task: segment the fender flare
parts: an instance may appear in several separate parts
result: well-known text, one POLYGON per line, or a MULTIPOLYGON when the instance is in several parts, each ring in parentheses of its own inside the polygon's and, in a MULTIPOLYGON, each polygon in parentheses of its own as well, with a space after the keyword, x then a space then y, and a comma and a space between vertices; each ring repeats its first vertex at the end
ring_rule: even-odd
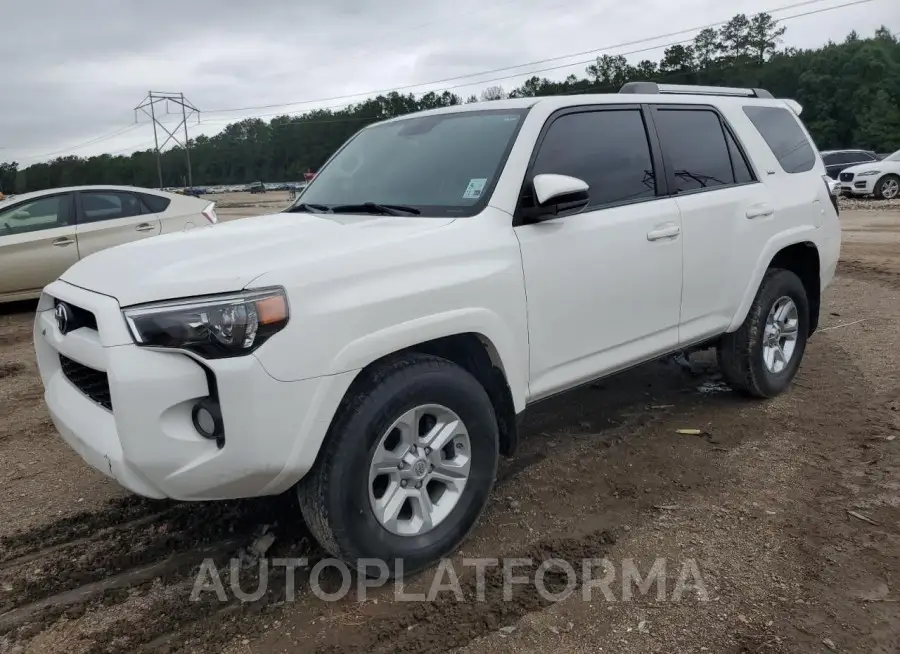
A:
POLYGON ((370 333, 344 346, 332 360, 327 374, 336 374, 364 368, 376 360, 393 353, 435 339, 466 333, 474 333, 486 341, 499 359, 498 364, 505 376, 511 392, 516 412, 524 410, 528 392, 527 372, 528 368, 527 343, 517 344, 512 332, 497 314, 485 308, 469 307, 423 316, 370 333))
POLYGON ((816 244, 818 229, 808 226, 802 226, 786 230, 775 235, 766 243, 754 269, 753 274, 743 293, 742 300, 729 325, 725 332, 733 332, 740 328, 748 313, 764 276, 774 258, 782 249, 794 245, 811 242, 816 244))

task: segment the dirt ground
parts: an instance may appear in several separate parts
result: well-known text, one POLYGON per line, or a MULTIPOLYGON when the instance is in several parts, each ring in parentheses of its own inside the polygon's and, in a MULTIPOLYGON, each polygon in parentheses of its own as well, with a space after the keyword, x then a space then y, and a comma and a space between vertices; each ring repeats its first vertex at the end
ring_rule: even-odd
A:
MULTIPOLYGON (((296 569, 292 594, 283 568, 270 567, 261 599, 242 604, 229 589, 224 602, 209 591, 189 599, 202 560, 213 559, 228 590, 230 579, 250 593, 258 581, 253 545, 270 544, 261 560, 306 556, 311 566, 325 557, 309 539, 291 495, 254 501, 195 504, 153 501, 130 496, 86 465, 59 439, 42 404, 30 333, 33 305, 7 307, 0 318, 0 653, 86 653, 148 651, 241 654, 271 652, 623 652, 793 653, 798 652, 899 652, 900 640, 900 209, 868 202, 845 209, 842 262, 794 387, 775 401, 746 401, 721 386, 708 353, 694 354, 689 368, 672 361, 656 362, 533 406, 523 416, 521 449, 513 459, 503 461, 491 502, 477 529, 452 561, 465 597, 442 591, 430 602, 401 601, 391 585, 369 591, 363 602, 354 591, 338 601, 324 601, 309 590, 309 568, 296 569), (569 598, 550 602, 531 584, 517 586, 511 598, 502 597, 500 568, 487 568, 484 596, 477 599, 475 570, 462 564, 462 557, 531 558, 516 574, 533 577, 541 560, 564 559, 578 572, 569 598), (612 571, 608 597, 597 587, 586 602, 582 560, 605 558, 612 571), (648 593, 635 586, 628 601, 622 573, 631 565, 645 578, 660 559, 666 567, 648 593), (227 561, 240 555, 239 575, 229 576, 227 561), (684 428, 700 430, 700 435, 677 433, 684 428), (680 590, 679 579, 695 582, 680 590)), ((286 194, 218 198, 221 219, 277 210, 287 202, 286 194)), ((406 593, 427 591, 436 574, 430 570, 407 582, 406 593)), ((322 587, 334 591, 342 579, 330 569, 323 576, 322 587)), ((546 587, 559 592, 567 579, 550 570, 546 587)))

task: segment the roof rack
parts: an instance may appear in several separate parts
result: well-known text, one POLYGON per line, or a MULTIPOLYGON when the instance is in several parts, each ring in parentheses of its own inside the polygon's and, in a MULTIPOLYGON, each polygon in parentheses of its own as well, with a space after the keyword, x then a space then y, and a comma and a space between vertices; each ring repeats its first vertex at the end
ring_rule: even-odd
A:
POLYGON ((623 94, 678 94, 732 96, 773 99, 773 95, 768 90, 757 88, 746 88, 711 86, 661 84, 647 81, 629 82, 623 85, 619 92, 623 94))

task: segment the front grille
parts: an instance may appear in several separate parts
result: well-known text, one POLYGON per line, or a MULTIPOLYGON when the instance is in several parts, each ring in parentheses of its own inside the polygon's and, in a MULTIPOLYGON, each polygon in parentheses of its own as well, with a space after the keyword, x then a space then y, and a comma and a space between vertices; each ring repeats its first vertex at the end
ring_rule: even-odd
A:
MULTIPOLYGON (((65 303, 70 314, 69 327, 69 332, 79 328, 86 328, 98 331, 97 321, 95 315, 90 311, 66 302, 65 303)), ((57 299, 54 302, 54 308, 62 302, 57 299)))
POLYGON ((60 354, 59 355, 62 371, 66 378, 91 400, 108 410, 112 411, 112 406, 107 373, 95 370, 60 354))
POLYGON ((840 173, 840 181, 845 182, 847 182, 852 181, 854 177, 854 173, 840 173))

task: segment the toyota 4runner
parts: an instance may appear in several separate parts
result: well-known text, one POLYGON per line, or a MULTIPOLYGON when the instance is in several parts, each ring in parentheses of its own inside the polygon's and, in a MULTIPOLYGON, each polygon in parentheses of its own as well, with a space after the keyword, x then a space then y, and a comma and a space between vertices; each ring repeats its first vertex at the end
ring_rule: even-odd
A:
POLYGON ((645 361, 701 345, 716 346, 724 378, 735 389, 757 397, 773 397, 788 388, 819 319, 821 292, 832 278, 841 248, 837 204, 822 161, 800 119, 800 105, 757 89, 665 86, 638 81, 615 94, 516 99, 441 108, 370 125, 344 143, 288 211, 122 245, 85 258, 45 288, 38 307, 33 337, 47 404, 59 433, 88 463, 134 492, 157 499, 210 500, 279 494, 294 488, 303 517, 324 549, 344 560, 401 558, 407 571, 421 569, 455 549, 473 528, 490 495, 500 455, 510 455, 517 445, 517 415, 533 402, 645 361))

